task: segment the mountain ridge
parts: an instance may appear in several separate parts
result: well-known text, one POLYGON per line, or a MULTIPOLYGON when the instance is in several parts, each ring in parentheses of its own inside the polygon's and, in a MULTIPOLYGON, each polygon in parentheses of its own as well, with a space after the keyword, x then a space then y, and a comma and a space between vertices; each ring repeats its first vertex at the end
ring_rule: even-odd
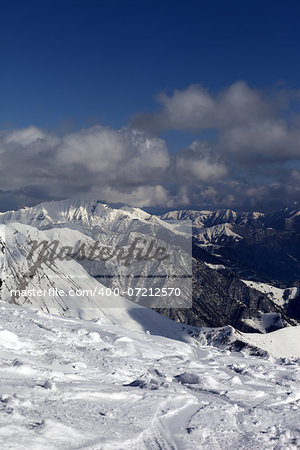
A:
MULTIPOLYGON (((253 250, 260 247, 263 254, 270 250, 269 242, 276 249, 277 241, 273 238, 282 239, 293 235, 294 231, 273 231, 268 227, 261 227, 261 220, 267 216, 260 213, 237 213, 231 210, 207 211, 187 211, 176 212, 178 220, 173 224, 173 213, 167 217, 151 215, 138 208, 126 206, 115 208, 98 200, 77 198, 55 202, 46 202, 32 207, 0 214, 0 223, 8 223, 13 220, 33 226, 40 230, 48 231, 48 236, 55 240, 55 230, 60 230, 56 237, 66 244, 79 238, 84 242, 90 239, 115 245, 124 245, 131 235, 145 237, 154 232, 156 239, 169 240, 184 252, 188 233, 182 224, 187 216, 199 216, 198 225, 193 222, 193 308, 188 310, 157 308, 162 313, 167 316, 194 326, 220 326, 231 325, 243 331, 254 331, 253 327, 260 315, 272 312, 280 315, 287 321, 292 313, 290 324, 294 324, 298 314, 295 299, 291 309, 288 304, 277 305, 268 294, 246 285, 243 281, 266 282, 264 271, 263 259, 252 255, 253 250), (84 237, 71 237, 71 230, 83 233, 84 237), (257 272, 253 268, 253 258, 256 265, 258 261, 262 266, 257 272), (203 217, 209 226, 199 225, 203 217), (62 230, 67 227, 67 234, 62 230)), ((95 278, 100 273, 105 274, 104 266, 81 262, 82 267, 95 278)), ((129 270, 120 271, 117 265, 110 265, 110 271, 126 277, 131 275, 129 270)), ((286 214, 288 220, 298 218, 298 213, 287 210, 278 213, 278 217, 286 214)), ((185 273, 184 260, 175 255, 174 264, 185 273)), ((295 262, 286 251, 284 255, 297 273, 299 262, 295 262)), ((142 269, 146 275, 153 273, 154 265, 144 264, 142 269)), ((120 287, 115 279, 105 280, 108 287, 120 287)), ((269 284, 276 286, 277 280, 268 278, 269 284)), ((152 282, 149 278, 143 286, 149 288, 152 282)), ((279 256, 284 251, 279 245, 279 256)), ((187 290, 186 300, 190 295, 187 290)))

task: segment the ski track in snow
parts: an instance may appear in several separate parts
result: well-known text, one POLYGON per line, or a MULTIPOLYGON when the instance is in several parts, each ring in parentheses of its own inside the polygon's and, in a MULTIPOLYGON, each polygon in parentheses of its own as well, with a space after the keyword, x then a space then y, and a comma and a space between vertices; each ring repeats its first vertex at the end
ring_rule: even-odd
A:
POLYGON ((219 449, 296 449, 300 447, 300 425, 299 416, 300 394, 300 359, 277 360, 224 351, 195 343, 187 343, 120 328, 103 318, 87 321, 51 315, 0 302, 0 449, 94 449, 116 450, 219 449))

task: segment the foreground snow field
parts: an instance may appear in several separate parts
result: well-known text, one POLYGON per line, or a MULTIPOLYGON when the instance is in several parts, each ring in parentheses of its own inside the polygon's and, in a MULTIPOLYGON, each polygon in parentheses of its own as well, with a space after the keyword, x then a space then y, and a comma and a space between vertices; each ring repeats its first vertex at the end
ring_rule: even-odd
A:
POLYGON ((300 359, 277 360, 224 351, 192 341, 188 343, 121 328, 100 317, 91 321, 55 316, 0 302, 0 449, 131 449, 136 450, 151 449, 297 449, 300 445, 299 407, 300 403, 300 359))

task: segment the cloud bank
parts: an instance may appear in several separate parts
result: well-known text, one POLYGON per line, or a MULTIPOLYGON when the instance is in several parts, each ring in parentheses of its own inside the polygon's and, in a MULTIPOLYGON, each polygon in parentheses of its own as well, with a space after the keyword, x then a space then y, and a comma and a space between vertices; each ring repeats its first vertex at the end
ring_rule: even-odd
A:
POLYGON ((241 162, 258 161, 286 161, 293 158, 300 159, 300 91, 291 91, 282 89, 266 92, 251 88, 244 82, 236 82, 227 88, 214 94, 210 93, 200 85, 193 85, 181 91, 176 90, 169 96, 164 93, 159 95, 157 99, 161 107, 158 112, 138 115, 132 119, 132 125, 154 134, 167 130, 188 130, 201 133, 206 130, 216 130, 218 134, 217 150, 223 154, 230 155, 241 162))
POLYGON ((281 88, 266 92, 251 88, 245 82, 238 82, 225 89, 213 94, 199 85, 193 85, 180 91, 176 90, 170 95, 163 93, 157 97, 161 108, 154 113, 137 115, 131 121, 131 125, 117 130, 99 125, 60 135, 32 126, 20 129, 5 130, 0 132, 0 206, 2 210, 20 207, 51 199, 59 199, 79 195, 91 196, 109 202, 120 202, 148 208, 186 208, 201 209, 206 208, 258 209, 263 210, 298 205, 300 190, 300 92, 281 88), (175 154, 159 134, 168 130, 191 131, 199 137, 175 154), (212 130, 212 139, 203 139, 207 130, 212 130))

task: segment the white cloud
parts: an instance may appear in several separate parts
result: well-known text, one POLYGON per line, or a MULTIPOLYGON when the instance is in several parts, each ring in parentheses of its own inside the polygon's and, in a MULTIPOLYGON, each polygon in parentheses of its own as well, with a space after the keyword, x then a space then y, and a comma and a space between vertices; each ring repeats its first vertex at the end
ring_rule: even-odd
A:
POLYGON ((248 124, 244 124, 240 126, 234 126, 225 130, 221 133, 219 146, 226 150, 229 154, 235 154, 238 159, 257 161, 258 163, 262 160, 277 161, 286 161, 295 158, 300 158, 300 130, 297 128, 291 128, 283 119, 275 119, 273 120, 267 120, 256 123, 248 124))
POLYGON ((250 88, 245 82, 236 82, 228 88, 221 91, 215 94, 211 93, 199 85, 193 85, 180 91, 176 89, 170 97, 164 93, 159 95, 157 99, 162 106, 161 110, 156 113, 152 114, 139 115, 134 118, 134 125, 155 132, 167 129, 188 130, 192 130, 201 131, 208 128, 222 128, 241 123, 255 121, 264 117, 273 117, 274 113, 274 106, 264 98, 260 92, 250 88))
POLYGON ((5 133, 4 137, 4 141, 8 144, 14 144, 18 145, 22 147, 25 147, 31 144, 32 144, 38 140, 43 140, 46 136, 44 132, 36 127, 32 126, 31 126, 29 127, 28 127, 16 130, 13 130, 7 133, 5 133))
POLYGON ((173 208, 186 207, 203 209, 220 207, 242 209, 253 208, 262 209, 271 205, 297 204, 300 196, 300 174, 293 163, 284 167, 283 163, 300 157, 299 115, 280 115, 275 104, 285 107, 288 95, 282 94, 280 100, 272 101, 265 94, 250 88, 244 83, 236 83, 230 87, 214 95, 196 85, 182 91, 176 91, 171 97, 161 96, 163 107, 160 112, 140 119, 149 120, 148 127, 204 130, 211 127, 218 130, 212 141, 196 140, 175 154, 169 151, 164 140, 129 127, 116 130, 108 127, 94 126, 61 136, 54 133, 50 133, 33 126, 0 132, 0 200, 9 207, 18 207, 54 198, 64 198, 78 195, 93 196, 108 202, 125 203, 142 207, 159 207, 173 208))
POLYGON ((289 91, 285 89, 269 92, 251 88, 244 82, 239 81, 233 84, 227 88, 216 93, 211 93, 199 85, 193 85, 180 91, 176 90, 169 96, 165 94, 158 95, 158 101, 161 105, 161 109, 152 114, 142 114, 133 118, 133 125, 154 133, 158 133, 164 130, 188 130, 200 133, 208 129, 214 130, 218 137, 214 142, 216 149, 224 154, 235 155, 238 160, 251 161, 260 163, 261 159, 276 161, 300 158, 300 144, 299 117, 294 107, 300 101, 299 91, 289 91), (290 106, 293 101, 294 106, 290 106))
POLYGON ((24 196, 33 199, 71 196, 81 194, 86 195, 97 194, 103 199, 113 202, 121 202, 144 206, 169 205, 173 202, 168 192, 161 184, 166 178, 167 171, 170 166, 170 156, 165 141, 158 138, 149 138, 144 133, 128 128, 117 130, 106 127, 97 126, 60 136, 48 133, 32 126, 27 128, 7 131, 0 134, 0 190, 6 195, 18 195, 24 200, 24 196))
POLYGON ((210 148, 198 141, 194 141, 190 146, 180 152, 176 157, 176 173, 179 178, 190 182, 191 183, 199 182, 206 183, 213 183, 223 179, 228 175, 228 171, 226 165, 221 159, 219 155, 214 154, 210 148))
POLYGON ((66 172, 72 172, 76 168, 80 167, 81 171, 85 170, 93 176, 101 176, 103 182, 120 182, 135 183, 155 179, 168 168, 170 161, 167 147, 164 141, 158 138, 148 138, 143 133, 133 130, 125 128, 118 130, 114 130, 107 127, 97 126, 67 135, 62 140, 57 150, 57 162, 66 168, 66 172))
POLYGON ((162 185, 150 186, 145 185, 134 188, 126 188, 120 189, 110 186, 98 187, 94 187, 89 193, 90 196, 104 200, 111 203, 123 203, 140 207, 158 206, 165 207, 169 207, 174 205, 174 201, 166 189, 162 185))

